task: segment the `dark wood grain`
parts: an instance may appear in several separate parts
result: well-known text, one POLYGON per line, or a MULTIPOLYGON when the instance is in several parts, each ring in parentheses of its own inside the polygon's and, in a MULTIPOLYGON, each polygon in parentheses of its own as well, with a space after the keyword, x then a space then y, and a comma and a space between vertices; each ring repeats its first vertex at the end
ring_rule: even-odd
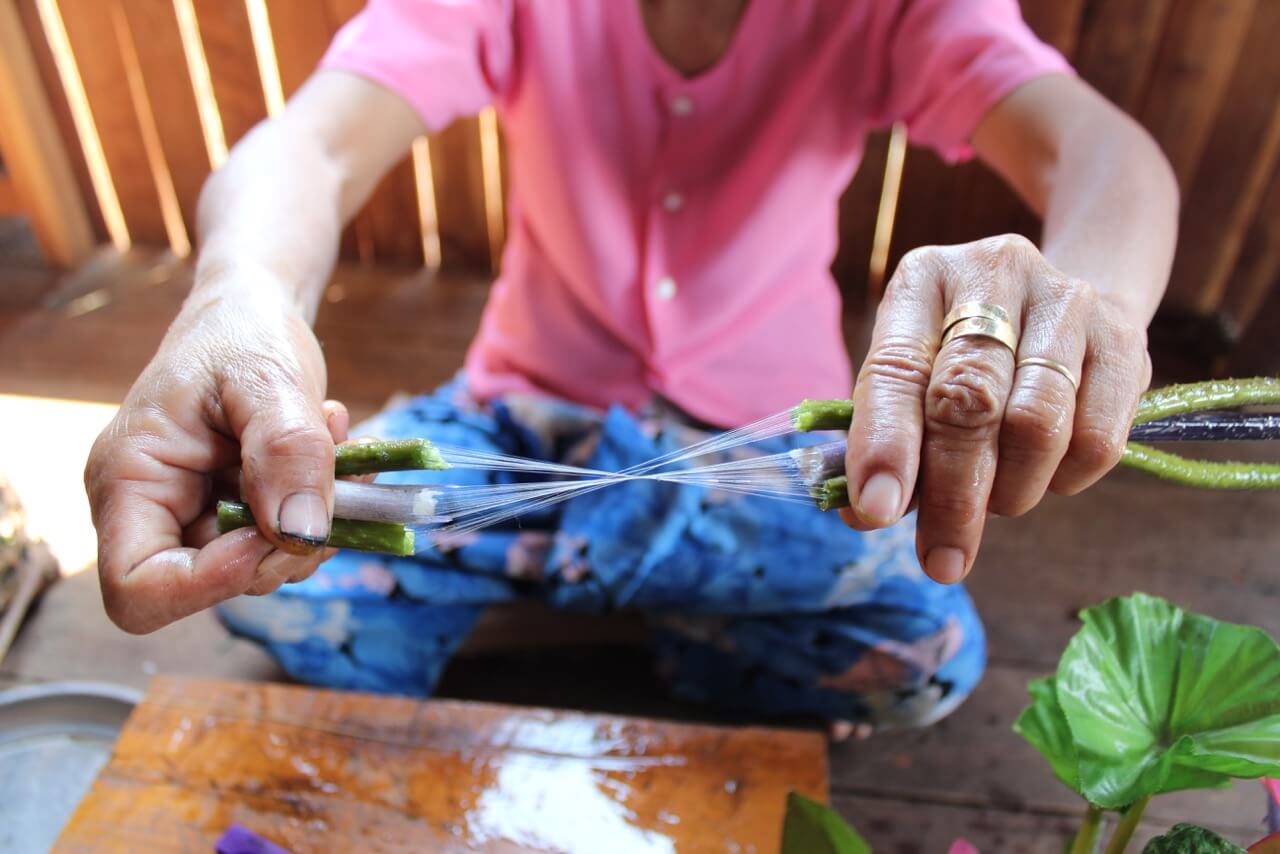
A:
MULTIPOLYGON (((1024 668, 997 664, 990 667, 979 689, 956 713, 930 728, 879 733, 866 741, 833 745, 830 750, 833 797, 855 796, 964 809, 993 809, 1005 812, 1074 819, 1082 813, 1083 799, 1056 780, 1043 757, 1010 728, 1029 700, 1025 688, 1027 680, 1052 672, 1052 668, 1024 668)), ((1164 795, 1153 802, 1148 813, 1150 821, 1167 827, 1176 821, 1192 821, 1236 837, 1256 827, 1263 799, 1255 784, 1242 783, 1240 788, 1164 795)))
MULTIPOLYGON (((1065 842, 1071 839, 1080 822, 1074 817, 1015 810, 908 801, 887 797, 837 794, 833 799, 834 807, 858 829, 875 851, 929 854, 933 852, 946 852, 957 839, 967 840, 981 851, 1012 852, 1019 854, 1062 854, 1065 842)), ((1171 824, 1144 819, 1133 838, 1130 850, 1140 851, 1149 839, 1167 832, 1171 824)), ((1255 841, 1261 833, 1236 830, 1230 833, 1233 840, 1240 843, 1255 841)))
POLYGON ((858 171, 839 201, 839 230, 841 238, 831 270, 841 288, 846 304, 855 305, 864 302, 868 297, 868 275, 888 150, 888 132, 881 132, 869 137, 858 171))
POLYGON ((372 237, 374 256, 378 263, 394 267, 419 267, 423 263, 422 229, 418 206, 417 185, 411 158, 407 156, 390 170, 379 183, 361 215, 367 223, 372 237))
POLYGON ((35 0, 16 0, 16 6, 33 55, 39 69, 42 84, 60 133, 89 217, 92 231, 99 242, 106 242, 108 236, 99 205, 89 174, 83 150, 78 139, 68 103, 38 14, 35 0))
POLYGON ((221 0, 193 0, 198 26, 227 146, 231 147, 255 125, 267 116, 267 105, 255 55, 247 10, 244 3, 221 0))
POLYGON ((1258 209, 1280 157, 1280 54, 1275 39, 1280 30, 1280 2, 1263 2, 1256 5, 1252 20, 1237 48, 1237 63, 1208 135, 1194 178, 1184 194, 1179 249, 1167 297, 1169 303, 1202 315, 1219 308, 1236 273, 1242 247, 1252 224, 1263 213, 1258 209), (1271 103, 1270 111, 1260 107, 1271 103))
POLYGON ((490 250, 484 196, 483 169, 480 146, 479 123, 474 117, 456 120, 449 127, 430 136, 430 147, 435 196, 444 266, 454 269, 488 270, 490 265, 490 250))
MULTIPOLYGON (((1277 165, 1269 182, 1269 186, 1245 238, 1227 291, 1223 312, 1228 329, 1237 338, 1251 336, 1253 323, 1270 295, 1280 296, 1274 292, 1280 282, 1280 165, 1277 165)), ((1268 367, 1260 363, 1253 368, 1237 360, 1238 368, 1265 373, 1273 373, 1280 364, 1280 359, 1272 358, 1268 367)), ((1276 347, 1277 338, 1272 338, 1269 343, 1273 353, 1280 354, 1280 348, 1276 347)))
POLYGON ((1228 86, 1254 13, 1255 0, 1173 0, 1159 52, 1150 76, 1145 97, 1136 114, 1164 149, 1183 188, 1190 187, 1216 117, 1227 95, 1228 86))
POLYGON ((195 237, 196 206, 203 183, 212 169, 175 13, 171 0, 123 0, 119 5, 126 18, 164 158, 189 236, 195 237))
POLYGON ((1171 0, 1089 0, 1084 11, 1074 64, 1082 76, 1105 96, 1126 111, 1132 113, 1140 106, 1161 41, 1164 26, 1171 0))

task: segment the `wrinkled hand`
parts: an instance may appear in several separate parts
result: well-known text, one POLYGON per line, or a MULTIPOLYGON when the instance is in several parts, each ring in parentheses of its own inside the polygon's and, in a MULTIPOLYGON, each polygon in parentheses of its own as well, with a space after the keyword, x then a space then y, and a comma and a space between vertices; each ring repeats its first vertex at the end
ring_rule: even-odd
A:
POLYGON ((966 576, 977 554, 987 514, 1020 515, 1037 505, 1047 490, 1069 496, 1096 482, 1119 461, 1140 395, 1151 379, 1145 331, 1089 286, 1052 267, 1029 240, 1016 236, 1001 236, 964 245, 920 248, 904 257, 887 288, 854 393, 855 409, 846 462, 852 508, 842 511, 846 522, 859 530, 892 525, 918 500, 918 552, 926 572, 938 582, 953 583, 966 576), (957 337, 939 350, 944 316, 955 306, 972 302, 996 304, 1008 311, 1019 344, 1016 356, 998 341, 982 337, 957 337), (1044 357, 1063 364, 1080 382, 1078 394, 1067 377, 1038 365, 1015 368, 1017 359, 1044 357))
POLYGON ((128 632, 148 632, 236 595, 269 593, 285 582, 308 577, 324 557, 333 504, 334 445, 345 440, 349 417, 343 405, 323 399, 327 375, 318 343, 298 309, 270 288, 252 280, 191 298, 116 415, 93 447, 84 476, 98 537, 100 575, 105 607, 112 620, 128 632), (217 497, 232 497, 241 489, 261 527, 218 535, 212 508, 217 497))

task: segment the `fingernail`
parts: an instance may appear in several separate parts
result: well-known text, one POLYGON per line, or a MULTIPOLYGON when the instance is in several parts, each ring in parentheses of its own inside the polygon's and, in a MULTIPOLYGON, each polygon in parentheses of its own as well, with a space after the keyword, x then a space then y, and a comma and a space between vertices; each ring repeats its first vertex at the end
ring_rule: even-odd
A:
POLYGON ((898 479, 892 474, 881 472, 872 475, 865 483, 859 495, 857 507, 859 515, 866 521, 889 524, 897 520, 902 496, 902 488, 898 479))
POLYGON ((328 540, 330 524, 326 502, 318 494, 310 492, 298 492, 288 496, 282 503, 279 518, 279 530, 281 535, 309 546, 321 546, 328 540))
POLYGON ((950 584, 958 582, 963 578, 965 570, 965 556, 962 550, 952 547, 935 547, 926 554, 925 561, 925 568, 928 575, 939 583, 950 584))

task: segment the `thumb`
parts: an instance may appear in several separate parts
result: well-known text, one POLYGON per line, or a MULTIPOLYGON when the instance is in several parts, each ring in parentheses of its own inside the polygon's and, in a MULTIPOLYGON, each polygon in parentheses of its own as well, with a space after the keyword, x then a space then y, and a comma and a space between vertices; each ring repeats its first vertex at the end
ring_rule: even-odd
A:
POLYGON ((238 430, 241 446, 242 490, 263 534, 277 547, 295 554, 307 554, 322 548, 329 536, 333 506, 334 444, 319 397, 292 385, 286 388, 264 389, 246 399, 247 409, 242 429, 238 430))

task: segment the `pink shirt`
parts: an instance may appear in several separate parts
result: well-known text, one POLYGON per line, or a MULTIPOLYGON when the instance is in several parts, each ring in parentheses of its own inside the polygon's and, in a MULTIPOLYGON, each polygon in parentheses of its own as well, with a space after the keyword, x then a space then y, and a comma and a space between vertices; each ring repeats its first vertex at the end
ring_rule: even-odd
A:
POLYGON ((339 33, 322 64, 364 75, 402 95, 433 131, 495 104, 510 146, 509 237, 502 266, 465 364, 471 391, 482 399, 515 391, 551 394, 601 408, 615 402, 636 410, 657 394, 707 422, 734 426, 793 405, 804 397, 847 396, 853 380, 842 336, 840 297, 829 270, 837 245, 837 201, 859 163, 868 131, 905 120, 912 139, 955 161, 969 156, 968 138, 987 110, 1034 75, 1070 71, 1060 54, 1038 41, 1020 19, 1017 0, 750 0, 728 51, 712 69, 686 80, 662 59, 647 34, 637 0, 373 0, 339 33))

